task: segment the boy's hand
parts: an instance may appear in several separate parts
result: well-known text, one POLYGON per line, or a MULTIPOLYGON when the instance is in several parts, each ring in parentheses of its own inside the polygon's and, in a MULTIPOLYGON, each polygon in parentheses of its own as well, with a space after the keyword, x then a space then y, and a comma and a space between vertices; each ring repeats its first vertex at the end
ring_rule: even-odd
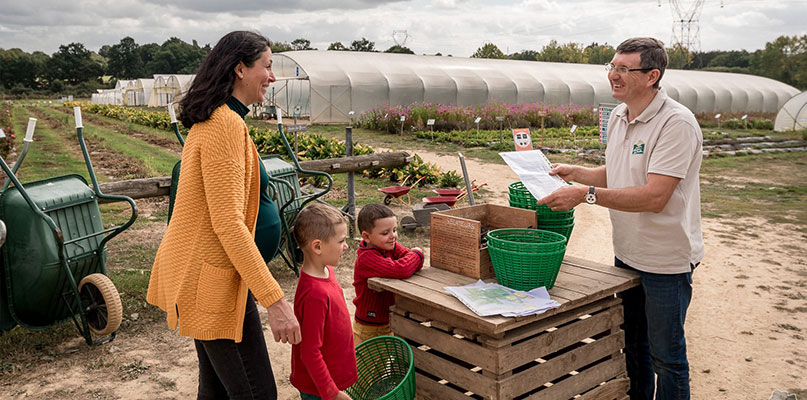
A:
POLYGON ((343 391, 340 391, 334 399, 335 400, 352 400, 352 398, 343 391))
POLYGON ((409 250, 415 250, 421 253, 422 255, 423 251, 421 248, 417 247, 414 247, 409 250))
POLYGON ((268 307, 267 306, 268 320, 275 341, 284 343, 297 344, 301 341, 301 334, 299 324, 295 316, 292 308, 285 299, 280 299, 268 307))

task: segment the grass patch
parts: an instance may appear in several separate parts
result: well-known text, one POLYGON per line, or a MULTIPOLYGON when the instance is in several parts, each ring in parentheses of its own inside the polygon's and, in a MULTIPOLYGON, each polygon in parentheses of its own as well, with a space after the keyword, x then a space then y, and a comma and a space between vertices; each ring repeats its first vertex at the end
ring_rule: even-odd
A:
MULTIPOLYGON (((78 145, 73 137, 69 138, 52 130, 42 121, 38 121, 35 132, 34 141, 30 146, 26 157, 16 175, 22 183, 35 181, 55 176, 74 173, 81 175, 89 181, 89 176, 86 166, 80 153, 69 150, 78 145)), ((29 117, 36 117, 26 109, 21 107, 14 107, 13 112, 14 131, 17 132, 15 145, 19 154, 23 150, 24 144, 23 139, 29 117)))
MULTIPOLYGON (((173 167, 178 159, 177 155, 165 149, 151 145, 137 138, 123 134, 111 129, 87 123, 84 128, 84 133, 87 138, 96 138, 101 146, 111 151, 136 160, 141 162, 148 176, 165 176, 170 175, 173 167)), ((42 108, 45 112, 63 120, 65 114, 59 111, 47 108, 42 108)), ((126 123, 117 122, 122 125, 126 123)))

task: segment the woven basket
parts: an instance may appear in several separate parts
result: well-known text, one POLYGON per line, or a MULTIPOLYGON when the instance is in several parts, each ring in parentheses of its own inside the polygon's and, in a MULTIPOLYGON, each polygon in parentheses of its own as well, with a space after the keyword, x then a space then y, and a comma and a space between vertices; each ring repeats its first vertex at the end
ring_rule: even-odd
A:
POLYGON ((499 283, 507 287, 518 290, 530 290, 544 285, 548 290, 553 287, 562 261, 565 254, 567 240, 563 235, 548 231, 525 229, 502 229, 488 232, 488 248, 494 270, 499 283), (511 231, 532 231, 535 233, 517 233, 511 231), (537 245, 546 245, 543 248, 537 245))
POLYGON ((373 399, 394 400, 413 400, 415 395, 415 379, 413 353, 409 345, 402 338, 391 336, 380 336, 362 342, 356 349, 358 376, 357 382, 345 391, 353 400, 369 400, 373 399))
POLYGON ((551 224, 547 225, 539 223, 538 225, 538 229, 554 232, 563 235, 568 241, 572 232, 574 227, 574 222, 568 224, 562 225, 555 225, 551 224))

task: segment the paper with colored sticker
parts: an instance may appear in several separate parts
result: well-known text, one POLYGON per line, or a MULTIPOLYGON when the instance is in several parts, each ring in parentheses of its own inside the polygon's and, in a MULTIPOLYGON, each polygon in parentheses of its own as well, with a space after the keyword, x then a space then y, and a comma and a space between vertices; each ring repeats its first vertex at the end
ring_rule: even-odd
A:
POLYGON ((463 286, 445 287, 446 293, 453 295, 475 313, 481 316, 501 315, 507 317, 525 316, 542 313, 550 309, 558 307, 559 303, 551 299, 545 287, 541 287, 528 291, 520 291, 497 284, 484 282, 480 280, 474 283, 463 286))
POLYGON ((551 164, 544 154, 541 150, 534 150, 530 151, 504 152, 499 154, 513 171, 517 174, 524 185, 533 196, 537 199, 541 199, 555 190, 566 185, 565 181, 557 175, 548 175, 552 168, 551 164))

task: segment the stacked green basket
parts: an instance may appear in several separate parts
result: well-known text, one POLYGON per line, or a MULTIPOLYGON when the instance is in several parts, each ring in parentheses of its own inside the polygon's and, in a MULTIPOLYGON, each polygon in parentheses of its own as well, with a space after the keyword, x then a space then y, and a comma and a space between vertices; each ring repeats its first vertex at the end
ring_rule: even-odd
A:
POLYGON ((565 254, 567 240, 563 235, 545 230, 517 228, 491 230, 487 235, 488 241, 488 249, 494 271, 497 279, 500 284, 513 289, 525 291, 544 286, 548 289, 553 287, 562 261, 565 254))
POLYGON ((380 336, 365 341, 358 345, 356 349, 358 376, 357 382, 345 391, 353 400, 374 400, 378 399, 389 400, 412 400, 416 394, 413 352, 408 343, 399 337, 389 336, 380 336))
POLYGON ((552 211, 547 205, 538 205, 536 199, 526 188, 521 182, 516 182, 509 185, 509 190, 510 206, 519 208, 535 210, 538 217, 537 229, 546 230, 558 233, 566 237, 568 242, 574 226, 574 209, 566 211, 552 211))

